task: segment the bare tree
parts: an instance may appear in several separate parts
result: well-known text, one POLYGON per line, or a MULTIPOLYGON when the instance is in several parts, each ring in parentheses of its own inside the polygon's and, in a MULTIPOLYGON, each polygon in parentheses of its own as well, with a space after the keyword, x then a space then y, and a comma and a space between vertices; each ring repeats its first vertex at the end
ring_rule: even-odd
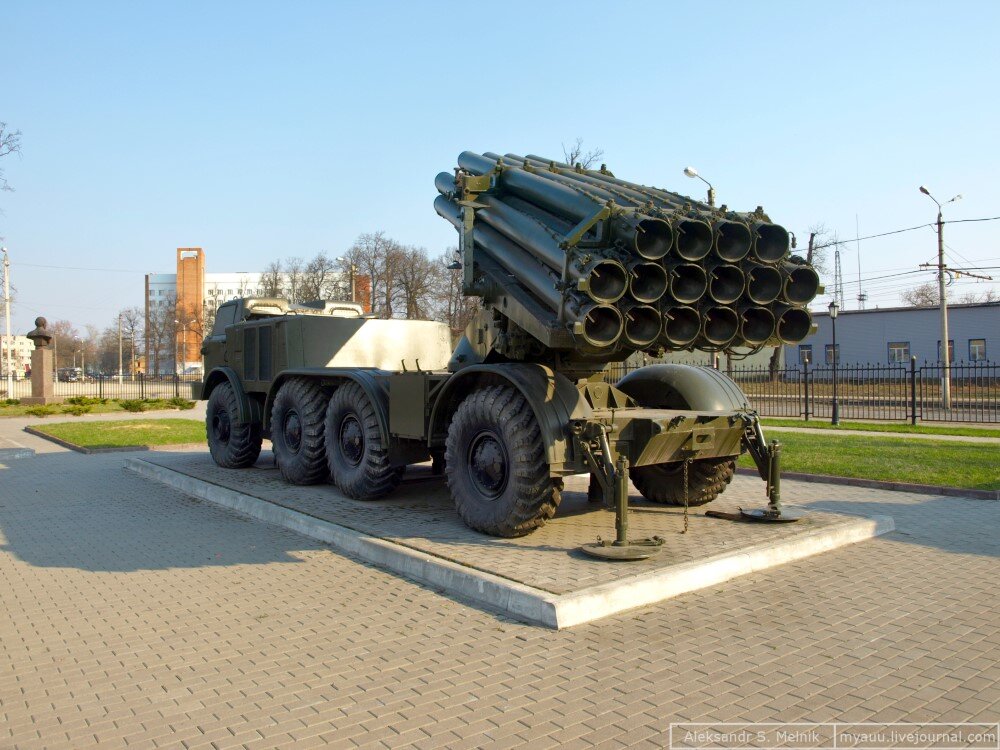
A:
POLYGON ((72 359, 72 352, 77 348, 76 344, 80 339, 79 333, 75 326, 69 320, 58 320, 51 323, 46 327, 53 338, 53 345, 55 349, 54 364, 56 368, 68 366, 72 359))
POLYGON ((338 278, 336 262, 327 255, 325 251, 320 251, 317 255, 305 264, 302 273, 301 289, 299 297, 302 301, 311 300, 327 299, 335 296, 338 278))
POLYGON ((990 288, 980 292, 968 292, 960 298, 960 302, 965 303, 990 303, 1000 301, 1000 296, 994 288, 990 288))
POLYGON ((584 140, 578 136, 568 149, 565 143, 561 144, 564 156, 564 162, 574 166, 578 163, 585 168, 589 168, 600 160, 604 155, 603 149, 597 148, 584 152, 584 140))
POLYGON ((907 290, 901 293, 901 299, 906 305, 914 307, 929 307, 938 306, 940 299, 938 285, 932 282, 928 282, 907 290))
POLYGON ((398 295, 397 276, 401 258, 401 247, 396 241, 386 236, 384 231, 361 234, 353 245, 340 259, 341 272, 347 274, 354 273, 366 276, 370 279, 372 311, 377 317, 388 318, 394 317, 395 303, 398 295))
POLYGON ((283 292, 282 264, 280 260, 275 260, 266 265, 260 280, 261 287, 260 292, 263 297, 280 297, 283 292))
POLYGON ((399 250, 396 280, 406 319, 420 319, 429 317, 432 313, 436 295, 436 279, 437 264, 429 258, 424 249, 410 246, 401 246, 399 250))
MULTIPOLYGON (((0 158, 21 152, 21 131, 17 130, 13 131, 9 129, 6 122, 0 122, 0 158)), ((13 190, 6 179, 4 170, 0 168, 0 190, 7 191, 13 190)))
POLYGON ((447 324, 451 330, 453 338, 457 339, 463 332, 478 310, 480 305, 479 297, 465 297, 462 291, 462 270, 448 268, 455 255, 456 248, 448 248, 435 262, 435 283, 437 303, 434 313, 434 318, 447 324))
POLYGON ((297 302, 304 299, 301 294, 301 287, 303 279, 303 269, 304 263, 302 259, 298 257, 289 257, 284 262, 285 276, 286 282, 283 288, 283 296, 288 298, 290 302, 297 302))
POLYGON ((177 318, 176 299, 173 295, 169 295, 166 299, 150 307, 146 330, 149 349, 146 353, 146 363, 147 373, 154 374, 159 374, 164 370, 164 365, 173 362, 177 326, 176 322, 177 318))
POLYGON ((121 318, 121 328, 123 359, 123 363, 129 373, 133 371, 137 357, 136 344, 144 339, 145 333, 145 319, 144 310, 134 306, 123 309, 120 314, 121 318))
POLYGON ((829 251, 840 243, 837 233, 829 231, 824 223, 817 223, 809 228, 810 237, 806 253, 806 261, 814 266, 820 275, 824 276, 829 272, 828 265, 829 251))

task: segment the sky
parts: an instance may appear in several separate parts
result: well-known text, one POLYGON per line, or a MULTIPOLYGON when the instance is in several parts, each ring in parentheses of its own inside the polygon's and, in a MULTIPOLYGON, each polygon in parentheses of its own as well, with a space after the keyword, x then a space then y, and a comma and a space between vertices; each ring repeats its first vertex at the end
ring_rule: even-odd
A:
MULTIPOLYGON (((463 149, 562 156, 561 145, 583 137, 586 147, 600 147, 616 176, 701 197, 704 185, 681 174, 691 164, 714 184, 720 202, 742 211, 761 206, 804 244, 811 227, 821 223, 844 240, 934 222, 937 207, 917 189, 923 183, 942 202, 961 192, 963 199, 946 207, 947 220, 1000 216, 997 146, 1000 2, 653 2, 649 3, 215 2, 210 3, 54 2, 6 0, 0 34, 4 74, 0 94, 0 120, 22 132, 22 154, 0 161, 14 192, 0 192, 0 236, 10 252, 15 332, 27 332, 37 315, 101 327, 111 324, 120 308, 143 303, 143 273, 173 273, 174 247, 201 246, 210 272, 258 271, 277 257, 341 254, 360 233, 379 230, 436 255, 457 242, 455 232, 432 208, 435 174, 451 170, 463 149)), ((847 308, 857 308, 858 258, 869 307, 898 305, 901 289, 935 279, 929 272, 897 276, 936 258, 936 235, 929 227, 841 247, 847 308)), ((1000 266, 1000 221, 953 223, 944 228, 950 264, 957 267, 1000 266)), ((990 284, 958 280, 949 295, 985 291, 990 284)))

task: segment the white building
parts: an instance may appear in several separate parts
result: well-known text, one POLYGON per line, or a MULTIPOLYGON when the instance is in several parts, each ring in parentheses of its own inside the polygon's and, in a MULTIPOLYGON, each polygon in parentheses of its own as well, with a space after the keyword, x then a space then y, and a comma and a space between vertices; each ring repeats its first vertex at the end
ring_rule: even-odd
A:
POLYGON ((20 335, 10 337, 10 350, 12 354, 9 357, 8 348, 8 336, 0 336, 0 371, 5 377, 9 370, 15 377, 23 378, 27 370, 30 366, 31 354, 34 348, 33 342, 26 336, 20 335))

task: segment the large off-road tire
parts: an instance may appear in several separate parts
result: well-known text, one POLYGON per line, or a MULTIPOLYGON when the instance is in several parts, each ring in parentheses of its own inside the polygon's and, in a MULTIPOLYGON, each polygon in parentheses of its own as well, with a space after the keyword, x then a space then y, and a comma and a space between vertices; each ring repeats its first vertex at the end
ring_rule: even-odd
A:
MULTIPOLYGON (((646 499, 652 502, 678 506, 684 506, 683 475, 683 463, 673 463, 634 467, 630 473, 633 484, 646 499)), ((694 461, 689 465, 688 490, 688 506, 699 506, 709 503, 725 490, 735 474, 736 462, 731 458, 694 461)))
POLYGON ((214 388, 208 400, 206 415, 206 430, 207 440, 211 455, 216 464, 224 468, 244 468, 253 465, 260 454, 262 442, 262 425, 258 422, 239 422, 238 398, 229 382, 223 382, 214 388))
POLYGON ((461 403, 455 413, 447 434, 445 458, 445 476, 459 515, 469 527, 495 536, 518 537, 529 533, 554 515, 560 500, 559 481, 551 478, 539 426, 530 406, 521 394, 510 386, 492 386, 474 392, 461 403))
POLYGON ((329 474, 326 460, 324 438, 324 420, 327 403, 327 395, 317 383, 311 379, 294 377, 282 384, 274 400, 271 418, 271 437, 274 454, 279 470, 286 481, 299 485, 309 485, 325 481, 329 474))
POLYGON ((358 500, 372 500, 385 496, 398 486, 405 467, 394 467, 389 463, 388 446, 383 443, 376 410, 365 392, 358 384, 351 382, 337 388, 327 407, 325 418, 326 452, 328 468, 334 482, 345 495, 358 500))

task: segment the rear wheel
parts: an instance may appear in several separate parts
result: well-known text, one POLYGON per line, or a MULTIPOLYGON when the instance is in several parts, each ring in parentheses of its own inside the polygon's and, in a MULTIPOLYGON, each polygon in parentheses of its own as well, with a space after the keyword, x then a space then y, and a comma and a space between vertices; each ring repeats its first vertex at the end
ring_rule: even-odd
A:
MULTIPOLYGON (((684 505, 683 463, 673 463, 642 466, 631 469, 630 476, 635 486, 646 499, 652 502, 678 506, 684 505)), ((735 474, 736 462, 730 458, 694 461, 689 465, 688 478, 688 505, 697 506, 709 503, 725 490, 735 474)))
POLYGON ((457 409, 447 434, 444 471, 458 514, 469 527, 495 536, 516 537, 529 533, 554 515, 560 501, 559 482, 551 478, 540 430, 532 409, 521 394, 510 386, 492 386, 475 392, 465 399, 457 409))
POLYGON ((240 422, 237 396, 229 382, 224 382, 214 388, 209 398, 206 413, 206 431, 208 444, 212 458, 220 466, 226 468, 243 468, 253 465, 260 454, 262 442, 260 422, 240 422))
POLYGON ((286 481, 300 485, 316 484, 325 481, 328 475, 324 443, 324 418, 327 400, 326 395, 317 383, 307 378, 291 378, 281 386, 275 398, 271 418, 271 440, 278 468, 286 481))
POLYGON ((397 488, 406 466, 394 467, 389 463, 388 448, 383 442, 376 409, 362 388, 355 383, 351 382, 338 387, 331 399, 325 417, 326 451, 328 467, 334 482, 345 495, 360 500, 373 500, 384 496, 397 488))

